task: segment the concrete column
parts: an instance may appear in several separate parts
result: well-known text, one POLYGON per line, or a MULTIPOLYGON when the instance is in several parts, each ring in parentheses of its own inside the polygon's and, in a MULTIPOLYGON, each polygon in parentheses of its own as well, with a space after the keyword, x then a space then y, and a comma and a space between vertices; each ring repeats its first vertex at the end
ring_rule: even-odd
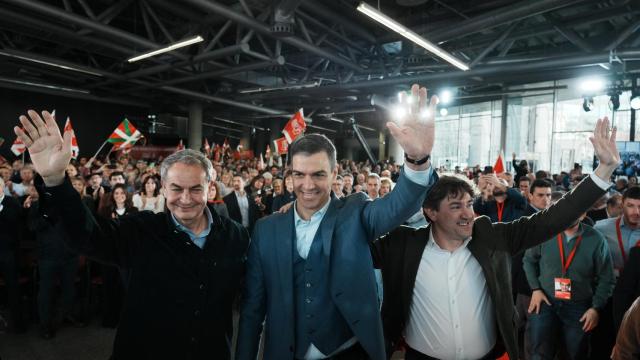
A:
POLYGON ((188 134, 188 144, 190 149, 196 150, 200 150, 202 146, 203 136, 202 116, 203 110, 202 103, 198 102, 191 102, 189 105, 189 111, 188 134))
POLYGON ((379 132, 378 137, 378 159, 379 161, 383 161, 386 157, 386 137, 384 132, 379 132))
POLYGON ((389 152, 388 156, 394 160, 396 165, 400 165, 404 164, 404 152, 402 148, 396 140, 389 134, 387 134, 386 138, 387 140, 389 152))

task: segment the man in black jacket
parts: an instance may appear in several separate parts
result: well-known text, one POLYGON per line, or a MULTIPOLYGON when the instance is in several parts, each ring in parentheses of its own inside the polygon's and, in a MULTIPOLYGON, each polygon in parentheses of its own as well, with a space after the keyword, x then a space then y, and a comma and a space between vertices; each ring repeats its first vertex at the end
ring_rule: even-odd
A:
POLYGON ((251 194, 245 190, 244 181, 240 175, 235 175, 233 178, 233 191, 223 198, 228 210, 230 218, 241 224, 251 233, 256 222, 260 216, 260 211, 254 199, 251 198, 251 194))
POLYGON ((474 220, 473 199, 478 190, 468 180, 455 176, 443 176, 430 190, 422 206, 431 223, 428 227, 416 229, 400 227, 375 242, 371 250, 376 266, 382 269, 384 294, 382 317, 385 337, 390 344, 389 353, 403 338, 408 346, 406 360, 463 358, 474 359, 496 359, 506 351, 511 359, 518 359, 510 269, 512 256, 544 241, 566 228, 595 202, 609 186, 607 182, 619 162, 619 155, 615 143, 615 130, 609 135, 607 118, 598 120, 592 141, 600 164, 593 174, 553 206, 530 217, 507 223, 493 223, 486 215, 474 220))
POLYGON ((9 324, 10 329, 17 332, 23 332, 24 326, 20 314, 20 299, 18 277, 18 269, 16 261, 16 252, 19 242, 20 230, 21 208, 16 200, 4 192, 5 185, 4 180, 0 177, 0 274, 3 278, 5 282, 8 294, 9 309, 10 313, 9 324))
POLYGON ((130 274, 128 291, 123 313, 114 343, 113 359, 229 359, 232 334, 232 305, 244 273, 244 263, 249 240, 246 229, 227 218, 222 218, 206 206, 208 192, 215 178, 212 164, 202 153, 191 150, 182 150, 166 158, 161 167, 161 174, 168 212, 156 214, 146 211, 115 220, 96 219, 84 205, 64 172, 71 157, 71 130, 64 133, 64 140, 52 115, 45 111, 42 118, 34 111, 29 110, 29 119, 25 116, 19 117, 24 129, 13 129, 27 147, 34 165, 41 178, 37 179, 41 212, 52 222, 61 221, 68 237, 64 239, 70 248, 106 263, 115 264, 130 274))

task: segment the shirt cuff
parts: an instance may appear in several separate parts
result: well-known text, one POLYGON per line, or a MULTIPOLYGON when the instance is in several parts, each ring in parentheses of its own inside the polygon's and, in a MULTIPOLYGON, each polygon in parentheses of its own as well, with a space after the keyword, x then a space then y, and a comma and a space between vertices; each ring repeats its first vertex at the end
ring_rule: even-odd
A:
POLYGON ((611 183, 600 178, 596 175, 595 174, 591 174, 590 176, 594 183, 603 190, 606 191, 613 185, 611 183))
POLYGON ((422 186, 426 186, 430 183, 430 179, 432 175, 432 166, 425 170, 419 170, 421 171, 414 170, 407 166, 403 166, 407 179, 417 184, 422 186))

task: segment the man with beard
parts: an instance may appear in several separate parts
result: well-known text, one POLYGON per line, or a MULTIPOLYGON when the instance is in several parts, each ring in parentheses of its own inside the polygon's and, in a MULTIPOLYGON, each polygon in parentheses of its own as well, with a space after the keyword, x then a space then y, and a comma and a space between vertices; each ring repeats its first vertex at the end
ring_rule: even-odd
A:
POLYGON ((517 189, 510 188, 500 179, 494 174, 486 174, 480 176, 478 186, 483 194, 473 203, 473 208, 476 214, 488 216, 493 222, 507 222, 515 220, 521 217, 527 205, 526 200, 517 189))

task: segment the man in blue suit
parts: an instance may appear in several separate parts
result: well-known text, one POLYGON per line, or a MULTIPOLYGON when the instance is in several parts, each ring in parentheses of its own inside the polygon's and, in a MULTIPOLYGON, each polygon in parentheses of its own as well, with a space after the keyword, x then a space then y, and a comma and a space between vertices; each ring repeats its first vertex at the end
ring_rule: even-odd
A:
POLYGON ((282 360, 291 359, 385 359, 385 349, 374 274, 369 245, 373 240, 398 226, 419 210, 429 185, 436 181, 428 160, 434 140, 434 118, 437 97, 433 96, 427 106, 427 89, 412 85, 411 97, 403 97, 401 101, 408 114, 401 124, 387 123, 390 132, 405 152, 405 166, 393 191, 383 198, 373 201, 362 192, 340 199, 331 193, 331 186, 338 173, 335 146, 323 135, 312 134, 299 138, 292 143, 289 149, 296 199, 294 205, 285 213, 272 215, 257 222, 249 250, 244 297, 240 320, 236 360, 254 360, 258 352, 260 335, 264 324, 264 359, 282 360))

